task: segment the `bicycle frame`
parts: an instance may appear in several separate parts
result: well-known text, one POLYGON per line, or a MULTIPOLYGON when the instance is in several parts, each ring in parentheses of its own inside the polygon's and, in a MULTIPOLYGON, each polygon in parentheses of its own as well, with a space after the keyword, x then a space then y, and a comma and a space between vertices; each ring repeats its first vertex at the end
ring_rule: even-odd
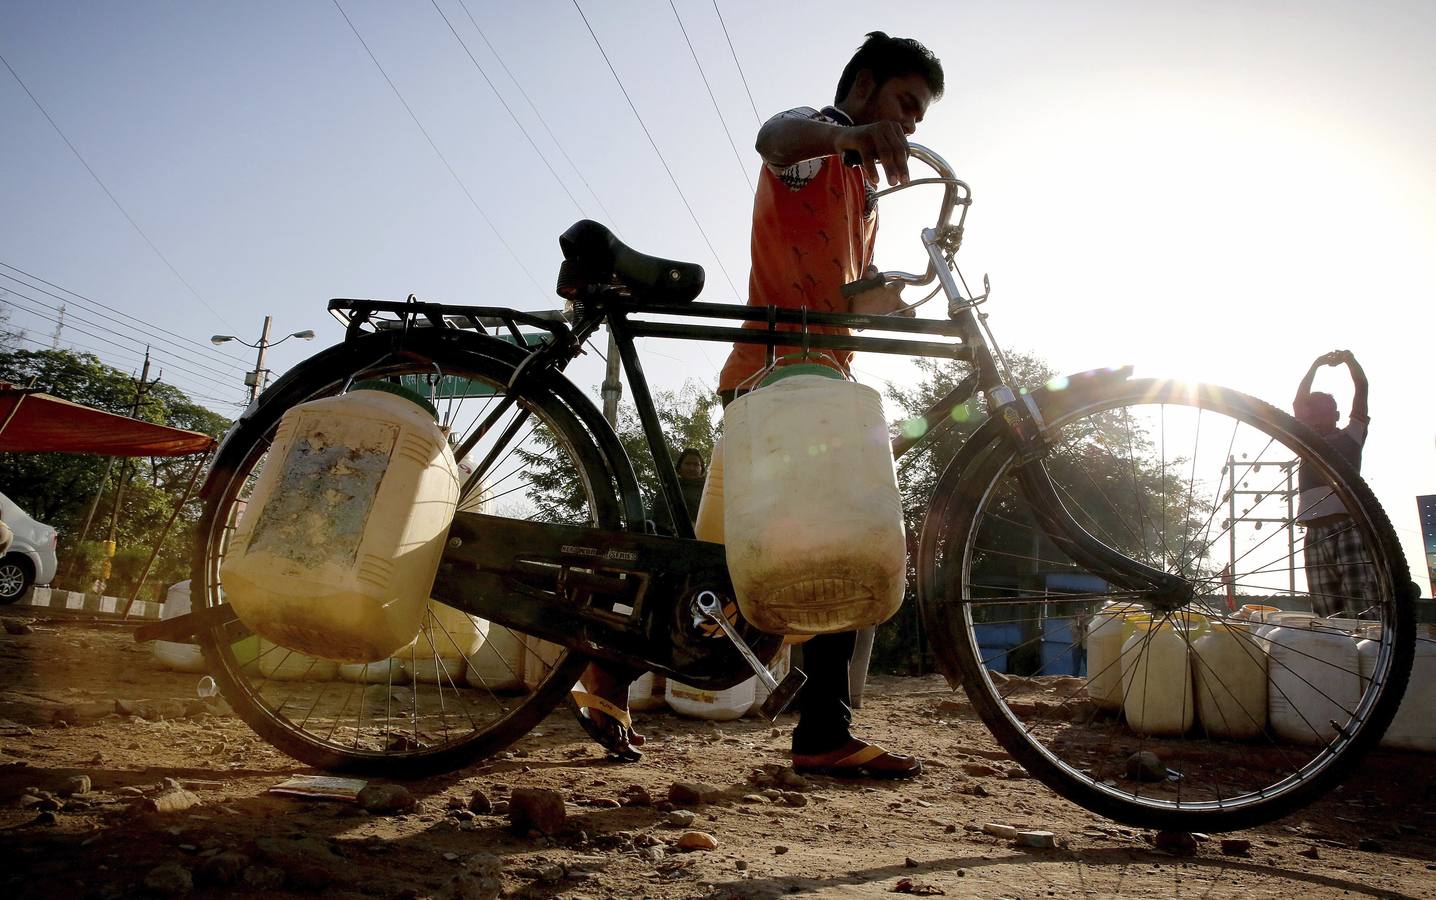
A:
MULTIPOLYGON (((942 183, 945 192, 937 225, 921 232, 929 263, 926 273, 884 272, 886 279, 917 287, 936 281, 948 300, 947 320, 825 312, 775 307, 695 302, 678 304, 637 300, 620 284, 589 285, 572 304, 571 321, 504 308, 370 300, 333 300, 329 306, 353 335, 376 323, 379 312, 398 315, 401 322, 387 327, 503 327, 524 346, 519 325, 542 328, 552 337, 529 354, 515 380, 528 368, 562 371, 602 325, 609 328, 657 470, 661 497, 679 539, 695 538, 674 465, 635 343, 641 337, 765 345, 770 365, 777 346, 801 346, 805 354, 813 350, 849 350, 957 360, 970 363, 974 370, 923 415, 929 421, 946 422, 948 413, 981 391, 1023 463, 1018 472, 1024 490, 1042 514, 1042 525, 1070 556, 1124 589, 1151 591, 1158 606, 1178 607, 1191 598, 1186 581, 1127 557, 1090 534, 1073 519, 1053 489, 1042 463, 1048 439, 1038 403, 1006 382, 976 309, 986 297, 964 298, 952 273, 972 193, 938 154, 913 143, 911 153, 939 174, 880 192, 879 196, 914 186, 942 183), (886 332, 886 337, 811 332, 809 325, 886 332), (670 321, 676 318, 755 323, 761 327, 733 327, 670 321), (777 325, 798 325, 799 331, 777 329, 777 325), (949 221, 956 210, 961 210, 957 224, 949 221), (924 335, 948 340, 921 340, 924 335)), ((894 457, 900 457, 941 430, 935 429, 920 436, 893 438, 894 457)), ((630 521, 629 530, 642 531, 643 521, 630 521)))

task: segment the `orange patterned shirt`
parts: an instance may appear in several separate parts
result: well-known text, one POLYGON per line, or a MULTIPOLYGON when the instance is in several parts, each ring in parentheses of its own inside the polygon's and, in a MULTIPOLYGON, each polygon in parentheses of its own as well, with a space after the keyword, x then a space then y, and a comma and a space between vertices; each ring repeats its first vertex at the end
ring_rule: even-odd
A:
MULTIPOLYGON (((749 305, 807 309, 824 312, 847 312, 849 303, 840 293, 842 285, 860 279, 871 261, 877 226, 876 201, 860 167, 843 165, 838 155, 806 160, 784 168, 764 164, 756 191, 752 227, 749 305)), ((764 367, 766 348, 759 344, 735 344, 719 379, 719 391, 755 387, 747 382, 764 367)), ((782 113, 774 118, 799 117, 851 127, 852 123, 843 111, 829 106, 821 111, 803 107, 782 113)), ((846 370, 852 351, 823 351, 824 355, 846 370)), ((778 346, 777 356, 802 353, 801 346, 778 346)), ((847 334, 846 328, 809 326, 810 331, 847 334)), ((800 324, 778 324, 779 330, 801 330, 800 324)), ((744 327, 764 329, 767 323, 749 321, 744 327)))

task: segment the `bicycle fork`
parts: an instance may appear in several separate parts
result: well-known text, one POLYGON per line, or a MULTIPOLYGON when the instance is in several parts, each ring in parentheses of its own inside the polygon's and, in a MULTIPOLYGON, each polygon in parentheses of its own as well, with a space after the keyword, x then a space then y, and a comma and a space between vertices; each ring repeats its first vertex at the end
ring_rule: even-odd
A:
POLYGON ((1006 429, 1020 461, 1016 474, 1023 493, 1030 503, 1041 530, 1072 560, 1124 590, 1140 592, 1161 612, 1172 612, 1190 603, 1196 594, 1192 584, 1184 577, 1155 568, 1116 550, 1088 532, 1072 515, 1057 492, 1043 461, 1049 448, 1045 423, 1029 395, 1018 398, 1004 384, 988 392, 989 398, 1006 429))

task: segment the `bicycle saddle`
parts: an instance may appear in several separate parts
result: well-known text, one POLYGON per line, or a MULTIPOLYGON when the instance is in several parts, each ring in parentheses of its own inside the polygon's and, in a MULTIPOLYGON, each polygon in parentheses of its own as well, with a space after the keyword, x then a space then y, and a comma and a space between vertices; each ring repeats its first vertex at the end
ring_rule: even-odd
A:
POLYGON ((565 260, 560 272, 558 291, 560 295, 571 298, 588 285, 619 283, 627 287, 635 298, 662 303, 684 303, 692 301, 701 292, 705 277, 703 266, 696 264, 664 259, 641 253, 626 246, 605 225, 586 219, 574 224, 560 236, 559 241, 565 260))

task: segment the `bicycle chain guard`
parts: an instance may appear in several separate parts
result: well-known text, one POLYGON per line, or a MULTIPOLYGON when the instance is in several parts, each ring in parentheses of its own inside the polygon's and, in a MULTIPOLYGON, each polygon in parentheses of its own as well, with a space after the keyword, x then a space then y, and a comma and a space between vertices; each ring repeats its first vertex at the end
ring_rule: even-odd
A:
MULTIPOLYGON (((465 612, 576 651, 643 671, 652 670, 702 689, 723 690, 752 677, 746 660, 729 641, 694 626, 693 601, 704 590, 728 599, 734 596, 722 544, 569 525, 518 521, 476 513, 459 512, 454 519, 431 593, 434 599, 465 612), (615 605, 629 606, 631 613, 614 612, 615 605)), ((781 648, 781 636, 763 633, 738 616, 734 629, 764 664, 771 662, 781 648)))

